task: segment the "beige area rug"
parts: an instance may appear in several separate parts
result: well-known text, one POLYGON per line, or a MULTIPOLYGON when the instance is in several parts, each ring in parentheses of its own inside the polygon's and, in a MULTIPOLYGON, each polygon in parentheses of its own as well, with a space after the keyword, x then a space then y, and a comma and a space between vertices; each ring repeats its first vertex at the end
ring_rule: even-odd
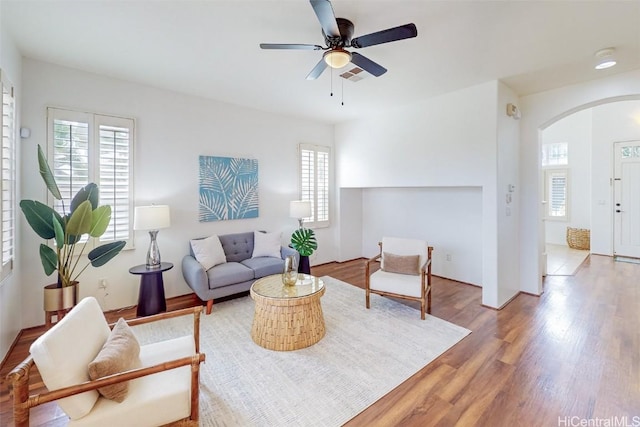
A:
MULTIPOLYGON (((376 401, 469 334, 468 330, 432 316, 423 321, 417 310, 383 297, 372 295, 372 308, 366 311, 364 290, 329 277, 323 277, 327 290, 322 300, 327 334, 320 342, 308 348, 290 352, 275 352, 255 345, 250 336, 254 304, 249 296, 216 304, 211 315, 201 317, 201 349, 206 355, 206 363, 201 367, 200 426, 340 426, 376 401)), ((159 322, 134 328, 142 343, 182 335, 191 329, 191 316, 159 322)))

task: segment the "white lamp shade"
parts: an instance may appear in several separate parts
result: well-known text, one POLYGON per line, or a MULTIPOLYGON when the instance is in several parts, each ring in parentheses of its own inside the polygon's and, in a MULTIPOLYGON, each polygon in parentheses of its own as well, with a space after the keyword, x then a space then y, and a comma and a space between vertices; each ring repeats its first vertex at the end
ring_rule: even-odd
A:
POLYGON ((157 230, 169 227, 170 225, 170 210, 168 205, 153 205, 149 206, 143 206, 135 207, 134 222, 134 230, 157 230))
POLYGON ((298 219, 307 218, 311 216, 311 201, 290 201, 290 217, 298 219))

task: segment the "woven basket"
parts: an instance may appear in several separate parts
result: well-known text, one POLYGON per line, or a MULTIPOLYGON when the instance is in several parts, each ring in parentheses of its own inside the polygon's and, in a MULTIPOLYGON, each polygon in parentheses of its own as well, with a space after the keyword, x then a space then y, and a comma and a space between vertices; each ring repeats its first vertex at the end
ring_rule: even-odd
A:
POLYGON ((573 249, 586 250, 590 250, 590 230, 577 228, 567 227, 566 238, 568 246, 573 249))

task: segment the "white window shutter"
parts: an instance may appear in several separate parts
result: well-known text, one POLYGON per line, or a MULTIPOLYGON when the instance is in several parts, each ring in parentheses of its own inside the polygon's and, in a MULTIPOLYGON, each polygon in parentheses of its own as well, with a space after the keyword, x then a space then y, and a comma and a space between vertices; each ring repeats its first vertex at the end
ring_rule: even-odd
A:
POLYGON ((300 186, 300 196, 301 200, 310 201, 312 205, 312 216, 304 219, 305 224, 311 227, 321 227, 329 225, 330 175, 330 151, 329 147, 319 146, 304 144, 300 144, 299 148, 300 186))
POLYGON ((16 204, 15 197, 15 147, 16 133, 15 100, 12 84, 6 80, 4 75, 0 70, 0 78, 2 89, 2 98, 1 111, 2 126, 0 130, 1 144, 2 175, 0 184, 1 194, 1 207, 0 211, 1 219, 0 223, 2 235, 0 241, 2 257, 1 272, 2 280, 11 272, 13 265, 15 238, 15 208, 16 204))

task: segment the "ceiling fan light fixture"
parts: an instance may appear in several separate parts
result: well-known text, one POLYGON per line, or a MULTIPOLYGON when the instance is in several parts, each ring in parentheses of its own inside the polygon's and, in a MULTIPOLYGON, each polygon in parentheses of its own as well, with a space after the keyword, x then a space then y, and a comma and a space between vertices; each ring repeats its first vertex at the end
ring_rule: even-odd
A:
POLYGON ((615 48, 604 48, 595 53, 596 61, 595 69, 599 70, 609 68, 614 66, 617 62, 614 56, 615 48))
POLYGON ((345 50, 340 48, 336 48, 328 51, 324 53, 323 57, 328 66, 332 68, 338 69, 343 67, 347 65, 351 60, 351 53, 345 50))

